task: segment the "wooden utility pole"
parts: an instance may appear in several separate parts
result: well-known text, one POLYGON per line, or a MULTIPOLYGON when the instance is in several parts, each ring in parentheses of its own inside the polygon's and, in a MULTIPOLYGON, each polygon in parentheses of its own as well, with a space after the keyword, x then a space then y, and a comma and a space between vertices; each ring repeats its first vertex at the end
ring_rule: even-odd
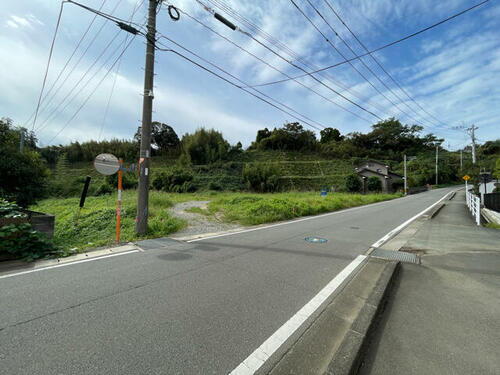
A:
POLYGON ((156 13, 158 4, 158 0, 149 0, 148 20, 147 29, 147 40, 144 84, 143 107, 141 133, 140 153, 139 166, 139 175, 138 198, 136 224, 136 231, 139 235, 147 233, 148 221, 149 186, 151 143, 151 135, 153 100, 154 63, 155 55, 156 25, 156 13))

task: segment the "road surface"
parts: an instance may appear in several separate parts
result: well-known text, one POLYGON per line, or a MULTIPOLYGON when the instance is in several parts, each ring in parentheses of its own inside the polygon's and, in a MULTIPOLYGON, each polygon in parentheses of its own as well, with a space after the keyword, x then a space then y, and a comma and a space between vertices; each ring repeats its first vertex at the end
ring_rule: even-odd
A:
POLYGON ((391 230, 443 197, 450 189, 441 189, 416 195, 260 229, 188 243, 149 240, 143 243, 144 252, 138 252, 24 274, 0 277, 0 373, 12 374, 226 374, 236 367, 314 296, 354 259, 391 230), (309 243, 303 239, 309 235, 328 239, 326 243, 309 243))

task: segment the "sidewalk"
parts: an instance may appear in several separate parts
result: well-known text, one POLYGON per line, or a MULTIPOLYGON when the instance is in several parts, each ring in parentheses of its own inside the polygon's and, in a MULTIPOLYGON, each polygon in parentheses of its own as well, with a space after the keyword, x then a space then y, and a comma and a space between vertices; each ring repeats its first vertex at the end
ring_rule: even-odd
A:
POLYGON ((360 370, 360 374, 440 374, 500 374, 500 230, 485 228, 476 226, 465 205, 465 192, 460 190, 452 200, 448 201, 436 217, 425 222, 403 248, 422 254, 422 265, 403 263, 395 286, 390 295, 388 304, 375 332, 360 370))

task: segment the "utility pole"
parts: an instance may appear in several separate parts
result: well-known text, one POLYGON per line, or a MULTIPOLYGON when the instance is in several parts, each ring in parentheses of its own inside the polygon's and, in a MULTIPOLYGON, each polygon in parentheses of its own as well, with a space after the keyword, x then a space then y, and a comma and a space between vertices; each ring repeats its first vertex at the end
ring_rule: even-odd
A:
POLYGON ((435 171, 436 176, 435 180, 435 184, 438 185, 438 153, 439 147, 437 144, 436 149, 436 154, 435 171))
POLYGON ((461 148, 460 153, 460 169, 462 172, 463 166, 463 152, 461 148))
POLYGON ((24 128, 20 128, 20 138, 19 149, 20 153, 23 153, 24 151, 25 135, 26 129, 24 128))
POLYGON ((143 109, 141 131, 141 137, 139 167, 139 175, 138 198, 136 224, 136 232, 139 234, 145 234, 148 226, 148 213, 150 164, 151 142, 151 129, 153 101, 154 62, 155 56, 156 24, 156 15, 158 0, 149 0, 148 20, 147 29, 147 40, 144 82, 143 109))
POLYGON ((474 125, 473 125, 469 128, 467 128, 467 132, 470 134, 472 142, 472 163, 475 164, 476 164, 476 143, 475 130, 477 130, 479 128, 474 125))
POLYGON ((404 158, 404 194, 407 195, 407 185, 408 187, 407 180, 407 158, 405 153, 404 158))

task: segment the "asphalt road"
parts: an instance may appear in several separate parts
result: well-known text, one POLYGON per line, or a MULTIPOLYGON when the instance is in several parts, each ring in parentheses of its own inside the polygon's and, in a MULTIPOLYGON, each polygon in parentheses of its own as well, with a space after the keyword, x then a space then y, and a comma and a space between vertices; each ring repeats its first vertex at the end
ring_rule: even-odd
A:
POLYGON ((189 243, 149 240, 142 243, 145 251, 0 279, 0 374, 224 374, 231 371, 307 302, 358 255, 365 253, 369 246, 390 231, 439 199, 450 190, 442 189, 408 197, 272 227, 189 243), (318 236, 328 239, 328 243, 314 244, 303 240, 308 236, 318 236))

